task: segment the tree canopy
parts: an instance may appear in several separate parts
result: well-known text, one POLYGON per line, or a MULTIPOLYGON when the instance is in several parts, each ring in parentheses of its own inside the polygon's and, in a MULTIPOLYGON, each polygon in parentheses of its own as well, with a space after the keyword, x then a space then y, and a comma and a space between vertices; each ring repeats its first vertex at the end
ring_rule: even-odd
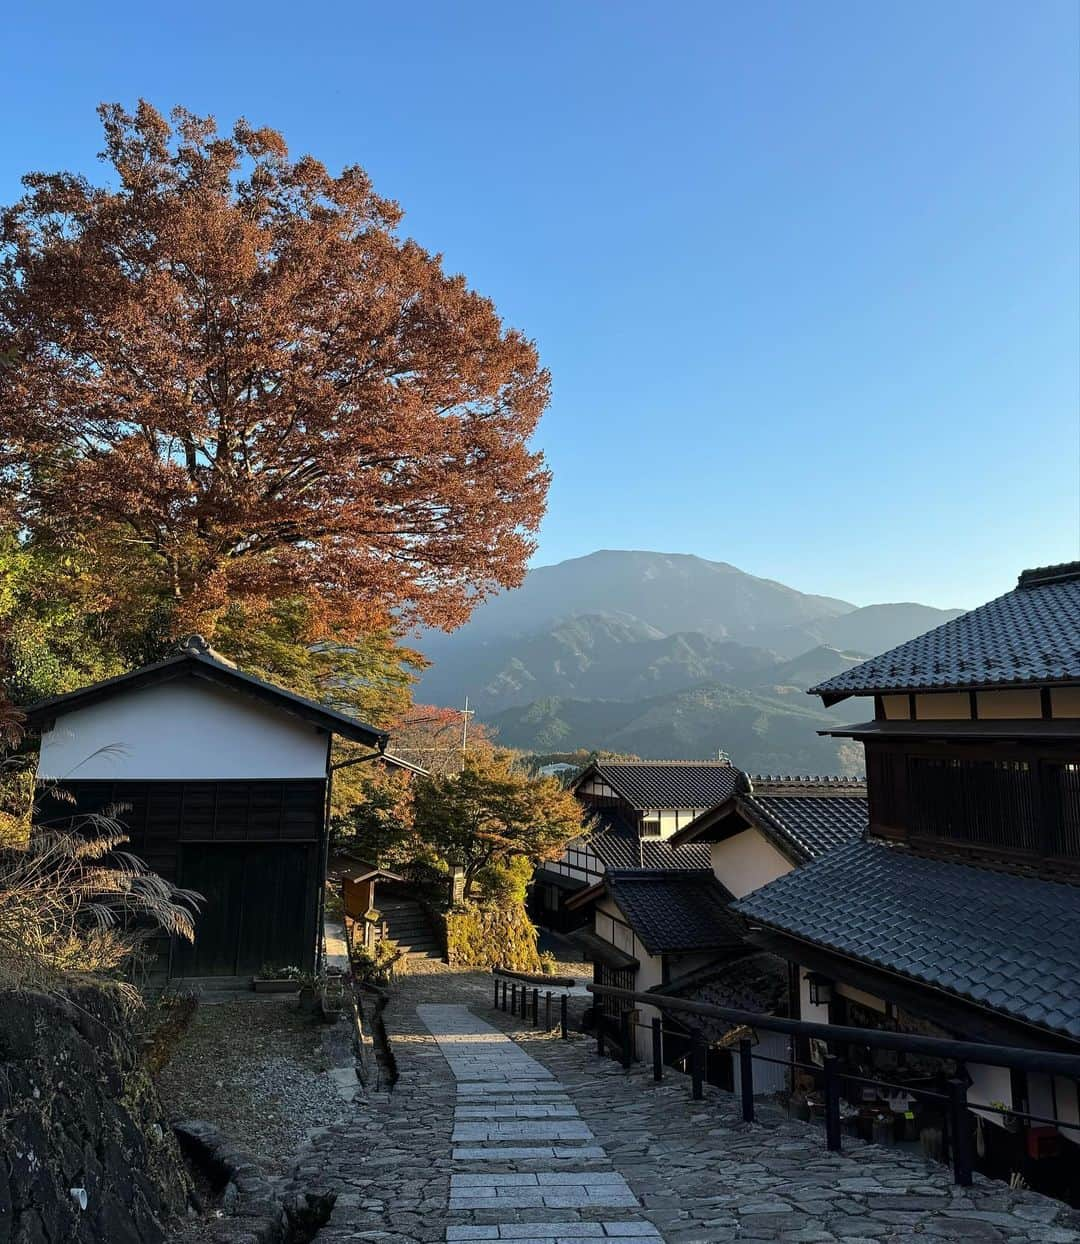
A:
POLYGON ((434 848, 440 858, 464 871, 466 899, 472 896, 477 877, 485 870, 520 858, 535 864, 559 857, 567 843, 582 830, 582 809, 576 798, 552 778, 533 778, 515 768, 511 754, 489 748, 467 754, 460 774, 420 778, 414 785, 414 829, 419 838, 434 848))
MULTIPOLYGON (((236 604, 303 597, 307 630, 371 631, 418 622, 452 628, 484 594, 521 581, 543 509, 550 476, 528 441, 548 400, 549 380, 530 341, 502 324, 491 302, 442 269, 440 258, 397 233, 401 213, 355 165, 334 176, 311 155, 292 159, 280 134, 241 122, 222 135, 213 120, 175 109, 171 124, 145 102, 132 113, 115 104, 100 108, 114 183, 103 187, 72 173, 34 173, 25 177, 26 195, 0 216, 0 393, 0 501, 11 527, 68 556, 88 552, 116 570, 136 561, 146 590, 170 604, 173 629, 212 631, 236 604)), ((123 587, 115 573, 97 582, 103 597, 123 587)))

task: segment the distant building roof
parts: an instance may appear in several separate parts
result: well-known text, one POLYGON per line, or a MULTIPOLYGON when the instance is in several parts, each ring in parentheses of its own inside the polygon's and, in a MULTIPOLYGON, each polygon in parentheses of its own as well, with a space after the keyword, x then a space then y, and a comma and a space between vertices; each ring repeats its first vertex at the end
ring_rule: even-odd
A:
POLYGON ((756 827, 793 863, 802 864, 817 858, 836 847, 860 838, 867 828, 869 818, 865 781, 839 777, 754 777, 747 782, 748 788, 723 804, 702 813, 672 837, 676 856, 710 842, 721 841, 737 832, 747 823, 756 827))
POLYGON ((1009 687, 1080 680, 1080 561, 1022 572, 1015 589, 918 637, 824 681, 809 690, 830 705, 850 696, 909 691, 1009 687))
POLYGON ((597 761, 587 767, 574 783, 574 790, 586 779, 594 776, 609 785, 637 809, 662 808, 704 808, 720 802, 733 794, 741 772, 727 762, 711 761, 597 761))
POLYGON ((733 907, 749 921, 911 979, 1038 1028, 1080 1040, 1080 888, 922 856, 901 848, 870 840, 849 843, 745 896, 733 907))
POLYGON ((607 872, 602 883, 650 954, 714 950, 745 944, 744 929, 730 909, 731 895, 716 879, 711 870, 694 871, 640 870, 607 872))
POLYGON ((708 845, 692 846, 678 850, 673 849, 669 840, 642 837, 636 828, 621 817, 616 809, 600 808, 594 814, 594 831, 586 841, 588 847, 608 869, 685 869, 707 868, 710 862, 708 845))
MULTIPOLYGON (((137 689, 188 677, 200 679, 263 702, 331 733, 383 750, 390 736, 349 715, 298 695, 282 687, 244 672, 212 650, 200 636, 190 636, 176 653, 159 662, 26 707, 25 712, 29 725, 39 728, 59 716, 137 689)), ((387 757, 388 763, 402 763, 387 757)))

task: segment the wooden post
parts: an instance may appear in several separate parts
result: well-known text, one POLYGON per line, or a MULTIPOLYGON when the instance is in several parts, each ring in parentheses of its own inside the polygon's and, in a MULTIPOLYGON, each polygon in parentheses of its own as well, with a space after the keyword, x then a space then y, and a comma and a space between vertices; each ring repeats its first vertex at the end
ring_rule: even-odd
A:
POLYGON ((623 1009, 620 1013, 620 1029, 621 1061, 624 1069, 630 1069, 633 1058, 633 1023, 632 1019, 633 1011, 623 1009))
POLYGON ((950 1104, 950 1142, 954 1180, 958 1186, 970 1186, 972 1182, 972 1171, 973 1167, 971 1123, 967 1103, 967 1084, 957 1077, 948 1081, 950 1104))
POLYGON ((502 979, 502 1002, 501 1009, 505 1012, 507 1008, 507 982, 505 978, 502 979))
POLYGON ((700 1032, 695 1032, 692 1037, 691 1044, 691 1066, 692 1100, 702 1100, 706 1057, 705 1042, 700 1032))
POLYGON ((552 991, 548 990, 545 997, 545 1027, 548 1032, 552 1027, 552 991))
POLYGON ((539 1027, 539 989, 534 987, 532 994, 532 1019, 533 1027, 539 1027))
POLYGON ((561 1039, 568 1040, 568 998, 567 994, 563 993, 560 999, 560 1017, 561 1039))
POLYGON ((824 1077, 825 1121, 827 1149, 834 1152, 840 1152, 842 1145, 840 1118, 840 1085, 838 1056, 826 1053, 824 1061, 824 1077))
POLYGON ((515 1017, 517 1013, 517 998, 518 988, 516 982, 511 982, 511 995, 510 1014, 515 1017))
POLYGON ((499 982, 497 976, 494 980, 494 1000, 493 1009, 498 1009, 499 999, 499 982))
POLYGON ((742 1103, 742 1117, 745 1122, 753 1122, 755 1117, 754 1106, 753 1072, 752 1053, 752 1041, 748 1038, 742 1038, 739 1042, 740 1088, 742 1103))
POLYGON ((663 1076, 662 1047, 662 1018, 658 1016, 653 1018, 651 1022, 652 1034, 652 1053, 653 1079, 658 1082, 662 1080, 663 1076))

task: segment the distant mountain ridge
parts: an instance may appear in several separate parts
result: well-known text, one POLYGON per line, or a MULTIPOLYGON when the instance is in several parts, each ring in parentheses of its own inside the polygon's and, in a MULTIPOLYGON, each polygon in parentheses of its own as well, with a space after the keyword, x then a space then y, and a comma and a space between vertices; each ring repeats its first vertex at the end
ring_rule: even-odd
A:
POLYGON ((795 758, 837 754, 832 741, 800 741, 799 730, 816 740, 815 729, 835 719, 800 691, 821 679, 938 625, 961 612, 910 603, 857 606, 830 596, 807 594, 724 563, 681 554, 606 550, 531 571, 520 588, 480 605, 468 624, 452 635, 424 633, 417 644, 433 664, 420 681, 419 696, 428 702, 459 706, 465 697, 508 745, 544 751, 573 746, 617 748, 657 757, 703 757, 740 740, 760 758, 756 764, 733 751, 734 761, 762 772, 801 768, 795 758))

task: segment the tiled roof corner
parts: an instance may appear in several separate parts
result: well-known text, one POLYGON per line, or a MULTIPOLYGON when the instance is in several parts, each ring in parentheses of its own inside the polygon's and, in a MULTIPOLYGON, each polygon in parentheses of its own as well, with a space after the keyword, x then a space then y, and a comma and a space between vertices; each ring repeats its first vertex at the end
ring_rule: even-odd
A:
POLYGON ((849 696, 911 691, 1039 685, 1056 682, 1080 682, 1080 562, 1023 571, 1017 588, 930 631, 816 685, 809 690, 831 703, 849 696))

